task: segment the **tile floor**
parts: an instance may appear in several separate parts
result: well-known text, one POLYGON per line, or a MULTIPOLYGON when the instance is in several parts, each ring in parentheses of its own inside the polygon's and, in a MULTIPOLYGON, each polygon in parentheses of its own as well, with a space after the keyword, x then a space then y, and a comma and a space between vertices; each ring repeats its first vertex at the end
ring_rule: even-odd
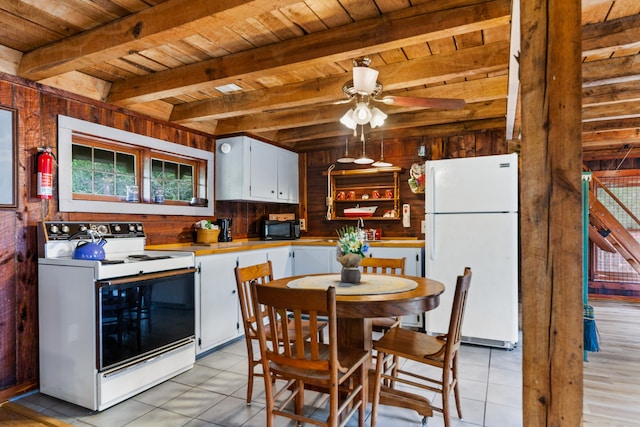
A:
MULTIPOLYGON (((33 393, 19 397, 15 402, 75 426, 117 427, 126 426, 172 427, 179 426, 196 427, 215 426, 262 427, 266 424, 264 408, 263 379, 258 377, 255 382, 253 403, 249 406, 245 405, 246 387, 246 350, 244 340, 241 339, 199 358, 193 369, 104 411, 97 413, 39 393, 33 393)), ((460 356, 460 386, 464 420, 459 420, 454 408, 452 418, 452 427, 467 426, 479 426, 514 427, 522 426, 522 405, 521 346, 511 351, 467 345, 463 345, 460 356)), ((411 410, 381 406, 377 425, 381 427, 408 426, 421 426, 421 416, 411 410)), ((322 414, 324 400, 322 395, 307 393, 307 407, 310 413, 322 414)), ((428 426, 433 427, 443 427, 443 420, 440 414, 434 412, 434 417, 429 419, 428 426)), ((294 426, 292 421, 278 417, 276 426, 294 426)), ((352 419, 348 426, 357 426, 356 420, 352 419)))

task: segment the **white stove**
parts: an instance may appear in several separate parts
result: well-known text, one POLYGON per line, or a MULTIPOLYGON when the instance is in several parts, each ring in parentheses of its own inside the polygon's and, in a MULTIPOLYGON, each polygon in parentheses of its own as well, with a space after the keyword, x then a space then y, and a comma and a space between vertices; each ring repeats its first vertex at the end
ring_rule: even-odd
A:
POLYGON ((39 253, 38 267, 40 388, 41 392, 93 410, 103 410, 134 395, 193 367, 195 360, 195 282, 197 271, 193 252, 165 251, 145 251, 146 239, 142 222, 101 222, 41 222, 38 227, 39 253), (73 254, 79 242, 104 240, 104 260, 90 259, 74 259, 73 254))

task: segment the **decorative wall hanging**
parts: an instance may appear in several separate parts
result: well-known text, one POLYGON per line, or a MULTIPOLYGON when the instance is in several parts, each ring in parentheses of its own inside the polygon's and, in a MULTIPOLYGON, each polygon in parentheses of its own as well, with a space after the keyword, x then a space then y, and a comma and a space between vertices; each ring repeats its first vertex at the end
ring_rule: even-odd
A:
POLYGON ((425 163, 414 163, 410 169, 410 175, 411 177, 408 182, 410 189, 413 193, 419 194, 425 192, 425 163))

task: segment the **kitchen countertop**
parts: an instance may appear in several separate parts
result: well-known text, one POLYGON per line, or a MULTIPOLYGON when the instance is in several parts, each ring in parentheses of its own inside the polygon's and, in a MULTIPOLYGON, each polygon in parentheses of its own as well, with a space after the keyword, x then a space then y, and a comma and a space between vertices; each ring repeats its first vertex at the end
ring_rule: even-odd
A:
MULTIPOLYGON (((209 244, 195 243, 182 243, 155 245, 149 245, 144 249, 151 250, 192 251, 196 256, 253 250, 275 247, 290 246, 335 246, 338 239, 317 237, 309 237, 296 240, 274 241, 250 240, 235 240, 231 242, 221 242, 209 244)), ((382 239, 382 240, 367 241, 371 247, 389 247, 420 248, 424 247, 424 240, 412 239, 382 239)))

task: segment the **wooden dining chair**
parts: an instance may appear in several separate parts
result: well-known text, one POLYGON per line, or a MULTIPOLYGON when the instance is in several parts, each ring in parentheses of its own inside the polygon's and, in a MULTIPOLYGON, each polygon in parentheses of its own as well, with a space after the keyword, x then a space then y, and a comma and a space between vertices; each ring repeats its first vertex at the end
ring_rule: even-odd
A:
MULTIPOLYGON (((406 258, 387 258, 365 257, 361 261, 362 273, 369 274, 381 274, 404 275, 405 271, 405 264, 406 258)), ((397 316, 398 317, 388 317, 372 318, 372 330, 376 332, 385 332, 394 327, 400 326, 401 322, 401 317, 397 316)))
MULTIPOLYGON (((272 261, 268 261, 264 263, 243 267, 235 267, 235 273, 237 288, 244 328, 248 362, 248 380, 246 401, 249 406, 251 404, 253 388, 254 378, 263 376, 262 373, 256 372, 256 368, 261 365, 261 360, 256 357, 257 352, 254 351, 253 343, 258 341, 258 337, 256 323, 256 310, 253 302, 251 284, 254 283, 264 284, 273 281, 272 261)), ((324 333, 323 331, 327 324, 326 322, 320 322, 311 329, 308 321, 302 321, 302 327, 306 337, 310 336, 312 331, 318 335, 320 340, 324 340, 324 333)), ((271 330, 270 325, 266 325, 267 336, 271 340, 271 330)), ((293 328, 292 324, 289 325, 293 328)))
MULTIPOLYGON (((471 269, 466 267, 463 276, 458 276, 454 296, 448 331, 447 335, 431 336, 421 332, 399 328, 394 328, 389 331, 379 340, 372 345, 378 351, 378 359, 376 365, 376 375, 373 404, 371 418, 371 427, 375 426, 377 415, 377 401, 379 397, 382 381, 389 380, 394 383, 398 382, 415 387, 436 392, 442 394, 442 408, 434 407, 432 409, 443 413, 445 427, 449 426, 449 394, 453 390, 458 416, 462 420, 462 413, 458 388, 458 352, 461 342, 461 331, 465 308, 471 277, 471 269), (407 372, 394 366, 398 357, 410 360, 439 368, 440 376, 437 378, 421 372, 407 372)), ((426 422, 426 416, 423 420, 423 426, 426 422)))
POLYGON ((364 427, 366 401, 367 397, 366 378, 369 351, 360 348, 338 347, 335 287, 331 286, 327 290, 279 288, 253 283, 254 306, 263 305, 267 310, 258 312, 256 319, 265 382, 267 426, 274 427, 276 416, 283 416, 297 421, 298 425, 305 423, 329 427, 343 426, 357 411, 359 427, 364 427), (303 414, 305 386, 311 386, 318 390, 329 394, 329 414, 326 420, 311 419, 303 414), (328 343, 319 340, 317 334, 311 334, 308 339, 303 324, 306 319, 313 330, 320 323, 319 316, 328 320, 328 343), (286 313, 292 313, 294 329, 290 331, 286 313), (266 324, 271 325, 271 332, 269 336, 266 324), (286 407, 293 401, 293 411, 286 407), (275 380, 286 380, 285 385, 275 380), (278 334, 272 333, 275 328, 278 334))

